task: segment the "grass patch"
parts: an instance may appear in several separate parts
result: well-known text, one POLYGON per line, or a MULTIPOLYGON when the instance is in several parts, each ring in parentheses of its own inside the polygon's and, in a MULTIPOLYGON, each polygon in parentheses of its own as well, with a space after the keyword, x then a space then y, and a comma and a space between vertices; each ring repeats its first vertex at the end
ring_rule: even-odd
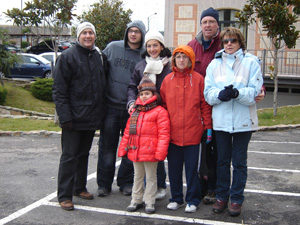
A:
POLYGON ((55 112, 55 104, 52 102, 43 101, 35 98, 31 93, 30 91, 13 83, 9 82, 5 82, 5 87, 8 91, 6 99, 4 106, 8 106, 22 109, 26 110, 35 111, 48 114, 54 114, 55 112))
POLYGON ((296 105, 298 106, 289 106, 279 107, 277 111, 277 115, 278 116, 274 117, 273 112, 273 108, 260 109, 257 111, 258 115, 259 122, 259 126, 270 126, 282 124, 284 125, 293 124, 300 124, 300 116, 299 118, 300 110, 300 105, 296 105))
POLYGON ((61 131, 61 128, 52 121, 54 120, 36 120, 24 118, 20 119, 4 118, 0 118, 0 130, 5 131, 33 131, 38 130, 57 131, 61 131))

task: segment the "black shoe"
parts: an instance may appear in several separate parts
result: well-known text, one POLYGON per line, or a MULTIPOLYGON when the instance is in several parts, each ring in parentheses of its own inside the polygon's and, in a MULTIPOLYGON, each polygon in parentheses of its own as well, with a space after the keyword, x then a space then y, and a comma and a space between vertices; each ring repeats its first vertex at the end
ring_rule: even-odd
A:
POLYGON ((122 191, 122 193, 126 196, 130 196, 132 192, 132 186, 125 186, 122 191))
POLYGON ((97 196, 102 197, 103 197, 107 196, 110 192, 111 191, 104 187, 99 187, 97 191, 97 196))

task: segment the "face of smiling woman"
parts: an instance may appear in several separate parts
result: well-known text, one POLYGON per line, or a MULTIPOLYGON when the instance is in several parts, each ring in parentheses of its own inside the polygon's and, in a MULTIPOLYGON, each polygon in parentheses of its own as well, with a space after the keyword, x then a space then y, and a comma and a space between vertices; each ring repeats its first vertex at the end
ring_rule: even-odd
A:
POLYGON ((93 31, 93 30, 88 28, 88 29, 83 30, 80 34, 79 38, 78 39, 79 43, 83 46, 90 49, 92 48, 95 42, 96 37, 94 32, 93 31))
POLYGON ((150 57, 155 58, 157 58, 160 54, 163 49, 163 47, 160 43, 159 41, 155 40, 149 40, 146 45, 146 47, 147 51, 150 56, 150 57))

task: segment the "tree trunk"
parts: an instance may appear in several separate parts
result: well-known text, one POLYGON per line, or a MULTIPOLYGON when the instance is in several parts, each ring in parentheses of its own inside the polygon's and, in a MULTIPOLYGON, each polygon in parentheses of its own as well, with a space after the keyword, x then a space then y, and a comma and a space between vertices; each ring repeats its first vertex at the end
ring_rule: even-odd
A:
POLYGON ((277 110, 278 104, 277 100, 278 88, 278 50, 275 46, 274 55, 274 84, 273 101, 273 114, 276 118, 277 114, 277 110))

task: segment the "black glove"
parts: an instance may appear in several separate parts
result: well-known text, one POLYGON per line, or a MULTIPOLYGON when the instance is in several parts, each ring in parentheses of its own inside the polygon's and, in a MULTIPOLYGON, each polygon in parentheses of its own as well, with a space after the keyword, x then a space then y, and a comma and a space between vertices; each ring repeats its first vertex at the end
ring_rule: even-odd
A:
POLYGON ((229 101, 233 98, 237 98, 239 94, 239 92, 235 87, 233 90, 233 85, 231 84, 232 85, 225 86, 223 90, 219 92, 219 94, 218 98, 222 101, 229 101))
POLYGON ((71 129, 72 131, 73 125, 72 121, 70 121, 68 122, 62 123, 61 126, 62 129, 70 131, 71 129))
POLYGON ((239 91, 235 88, 232 89, 233 95, 232 99, 233 98, 234 99, 238 97, 239 95, 239 91))

